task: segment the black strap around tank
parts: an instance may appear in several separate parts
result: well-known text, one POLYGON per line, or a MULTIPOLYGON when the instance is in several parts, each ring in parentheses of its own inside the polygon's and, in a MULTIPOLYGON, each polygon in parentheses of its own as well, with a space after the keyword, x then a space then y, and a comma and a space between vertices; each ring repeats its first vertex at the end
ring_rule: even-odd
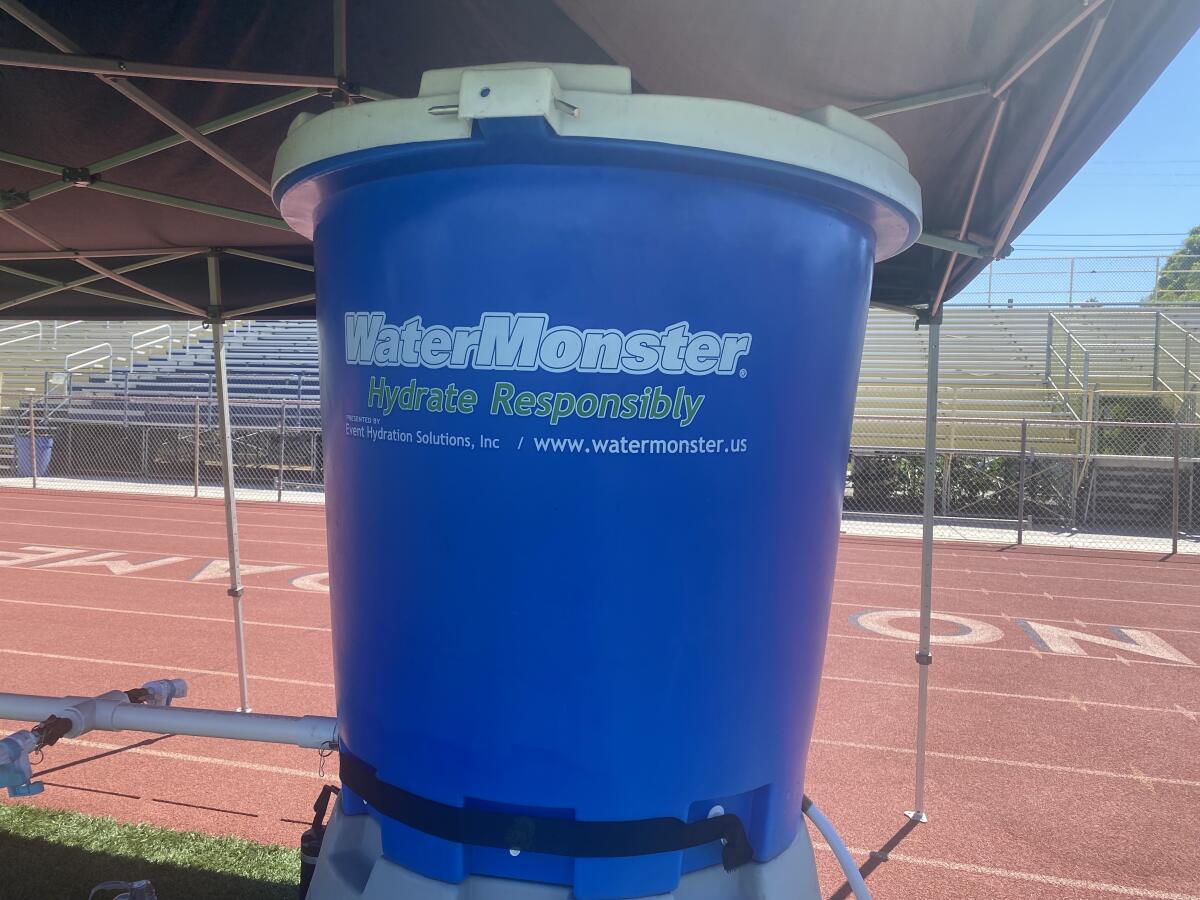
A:
POLYGON ((723 840, 722 863, 728 872, 752 860, 753 851, 739 816, 728 813, 688 823, 672 817, 616 821, 580 821, 453 806, 422 797, 379 779, 376 770, 344 749, 340 753, 340 775, 342 783, 379 812, 425 834, 456 843, 571 857, 596 858, 630 857, 679 851, 723 840))

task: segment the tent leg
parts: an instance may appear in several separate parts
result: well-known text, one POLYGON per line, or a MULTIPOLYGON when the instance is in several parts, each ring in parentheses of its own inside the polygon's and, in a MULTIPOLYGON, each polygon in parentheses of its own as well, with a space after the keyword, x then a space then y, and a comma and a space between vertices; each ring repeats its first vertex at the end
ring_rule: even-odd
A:
POLYGON ((241 705, 239 711, 248 713, 252 710, 249 702, 242 600, 244 592, 240 569, 240 555, 233 462, 231 425, 224 346, 223 323, 221 319, 221 291, 218 255, 211 252, 208 256, 208 271, 210 302, 210 322, 213 333, 213 347, 223 485, 227 538, 230 585, 227 593, 232 598, 240 698, 241 705))
POLYGON ((936 490, 938 369, 940 345, 940 315, 935 315, 928 327, 928 355, 924 472, 924 493, 922 533, 921 590, 919 645, 916 657, 918 668, 918 694, 914 807, 904 814, 919 823, 929 821, 925 811, 925 776, 929 672, 932 663, 931 644, 931 622, 935 494, 936 490))

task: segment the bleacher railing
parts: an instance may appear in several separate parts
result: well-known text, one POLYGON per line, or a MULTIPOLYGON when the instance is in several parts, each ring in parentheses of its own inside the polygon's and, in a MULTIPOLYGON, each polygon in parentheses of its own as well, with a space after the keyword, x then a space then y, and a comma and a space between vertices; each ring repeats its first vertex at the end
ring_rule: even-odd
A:
POLYGON ((43 337, 43 327, 41 321, 29 320, 8 325, 0 326, 0 347, 7 346, 31 340, 36 339, 40 348, 43 337))
POLYGON ((157 347, 162 353, 168 353, 172 350, 174 341, 174 332, 172 327, 168 322, 133 333, 130 337, 129 344, 131 366, 137 354, 147 355, 157 347))
POLYGON ((55 320, 52 327, 52 347, 57 349, 60 332, 72 327, 82 324, 84 320, 73 320, 65 321, 55 320))
POLYGON ((113 349, 110 342, 102 342, 66 355, 63 362, 63 372, 68 375, 73 373, 102 367, 110 380, 113 370, 113 349))
POLYGON ((1155 315, 1152 378, 1153 387, 1171 391, 1191 392, 1200 381, 1200 337, 1162 311, 1156 311, 1155 315))
POLYGON ((1078 419, 1086 418, 1088 414, 1086 407, 1076 408, 1068 401, 1068 396, 1077 390, 1086 398, 1089 394, 1092 353, 1054 313, 1048 313, 1047 321, 1045 381, 1067 405, 1068 410, 1078 419))

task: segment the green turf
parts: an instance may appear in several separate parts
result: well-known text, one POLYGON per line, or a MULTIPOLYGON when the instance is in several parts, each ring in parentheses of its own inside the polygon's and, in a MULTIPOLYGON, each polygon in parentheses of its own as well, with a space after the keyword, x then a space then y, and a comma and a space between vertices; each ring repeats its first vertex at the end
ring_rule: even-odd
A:
MULTIPOLYGON (((0 898, 52 898, 56 900, 86 900, 92 887, 104 881, 151 880, 160 900, 295 900, 299 874, 299 861, 296 849, 142 825, 121 824, 112 819, 44 809, 22 804, 0 804, 0 898)), ((111 899, 115 891, 99 895, 111 899)))

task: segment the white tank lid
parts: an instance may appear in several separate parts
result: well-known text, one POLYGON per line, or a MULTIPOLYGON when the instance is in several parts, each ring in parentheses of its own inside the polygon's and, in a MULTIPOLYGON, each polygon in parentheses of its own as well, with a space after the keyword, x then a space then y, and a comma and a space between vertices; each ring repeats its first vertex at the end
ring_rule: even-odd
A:
MULTIPOLYGON (((916 239, 921 217, 920 187, 908 170, 907 156, 886 132, 849 112, 829 105, 796 116, 743 102, 691 97, 633 93, 630 69, 619 66, 546 63, 509 63, 496 65, 432 70, 424 73, 418 97, 348 105, 317 115, 303 113, 293 122, 277 156, 272 181, 278 203, 278 186, 287 176, 311 164, 362 150, 409 143, 469 139, 476 119, 541 116, 561 138, 585 137, 679 145, 752 157, 793 166, 841 179, 871 190, 916 218, 918 229, 880 229, 877 259, 900 253, 916 239)), ((289 221, 298 231, 311 233, 311 223, 289 221)))

